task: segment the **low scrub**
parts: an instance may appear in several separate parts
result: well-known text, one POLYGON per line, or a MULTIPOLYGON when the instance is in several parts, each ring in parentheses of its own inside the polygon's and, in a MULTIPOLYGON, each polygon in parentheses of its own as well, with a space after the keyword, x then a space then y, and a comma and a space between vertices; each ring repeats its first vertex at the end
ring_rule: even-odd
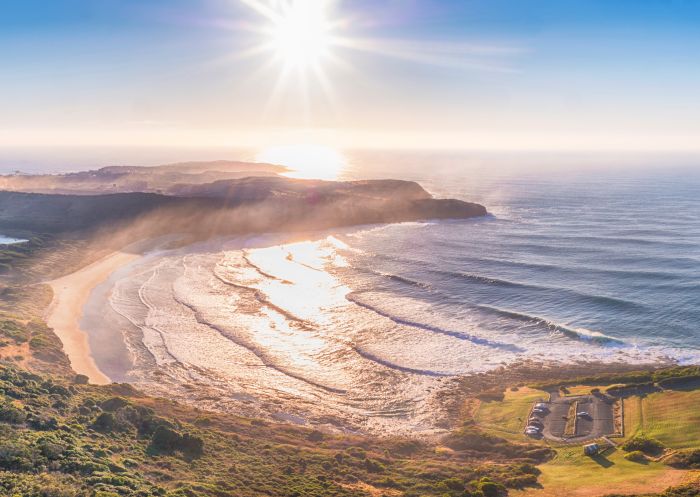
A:
POLYGON ((627 460, 634 462, 640 463, 644 463, 648 461, 646 456, 642 451, 636 450, 625 454, 624 458, 627 460))
POLYGON ((658 455, 664 451, 665 447, 660 441, 642 434, 633 437, 621 445, 622 449, 628 452, 633 452, 638 451, 650 455, 658 455))
POLYGON ((149 398, 124 385, 95 386, 74 382, 74 375, 67 376, 63 382, 0 363, 0 496, 49 497, 250 497, 265 495, 272 497, 367 497, 366 485, 411 497, 505 497, 506 489, 536 486, 539 471, 534 465, 551 457, 551 449, 534 445, 514 444, 467 427, 448 437, 450 452, 437 453, 433 444, 408 440, 335 435, 293 426, 207 413, 172 403, 149 398))
POLYGON ((572 378, 565 381, 545 382, 531 385, 534 389, 551 390, 573 385, 596 385, 600 386, 618 384, 618 389, 631 388, 639 388, 657 385, 666 388, 681 386, 690 382, 700 380, 700 366, 676 366, 652 371, 642 371, 619 373, 612 373, 572 378))
POLYGON ((696 449, 691 450, 681 451, 671 456, 666 462, 670 466, 681 469, 700 469, 700 450, 696 449))

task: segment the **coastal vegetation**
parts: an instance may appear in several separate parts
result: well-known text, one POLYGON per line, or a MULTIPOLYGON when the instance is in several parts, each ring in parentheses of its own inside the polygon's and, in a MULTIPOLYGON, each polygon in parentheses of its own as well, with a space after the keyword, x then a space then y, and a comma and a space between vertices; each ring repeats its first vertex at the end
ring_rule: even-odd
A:
POLYGON ((127 385, 114 384, 100 387, 35 374, 4 364, 0 368, 0 486, 6 494, 26 497, 105 496, 229 496, 250 495, 309 496, 378 494, 417 496, 421 495, 488 496, 506 495, 508 488, 522 488, 536 483, 539 470, 534 466, 549 457, 548 449, 513 444, 466 427, 444 440, 447 451, 439 451, 430 443, 395 439, 377 440, 366 437, 325 434, 309 429, 204 412, 160 399, 149 398, 127 385))

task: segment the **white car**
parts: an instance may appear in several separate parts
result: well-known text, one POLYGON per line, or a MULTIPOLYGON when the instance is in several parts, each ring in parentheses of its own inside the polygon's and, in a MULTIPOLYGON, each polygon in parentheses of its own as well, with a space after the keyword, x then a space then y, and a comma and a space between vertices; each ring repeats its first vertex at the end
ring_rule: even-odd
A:
POLYGON ((540 431, 539 430, 532 427, 528 427, 525 431, 525 434, 531 436, 539 435, 540 433, 540 431))
POLYGON ((580 411, 582 412, 579 412, 575 415, 578 417, 590 418, 590 414, 589 413, 585 411, 580 411))

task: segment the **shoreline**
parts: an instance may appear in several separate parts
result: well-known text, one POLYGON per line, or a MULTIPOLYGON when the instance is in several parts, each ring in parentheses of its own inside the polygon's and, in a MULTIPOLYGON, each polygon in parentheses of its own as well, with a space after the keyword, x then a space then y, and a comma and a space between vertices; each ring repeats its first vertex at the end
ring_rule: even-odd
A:
MULTIPOLYGON (((170 384, 161 376, 153 376, 163 385, 151 384, 142 376, 122 378, 103 361, 105 354, 114 354, 116 346, 121 346, 116 337, 100 334, 100 343, 96 345, 92 326, 84 322, 93 308, 92 322, 97 326, 108 316, 90 303, 98 288, 109 286, 110 277, 123 269, 131 271, 130 264, 134 264, 148 252, 163 246, 174 236, 145 239, 109 253, 100 259, 70 274, 48 282, 54 293, 53 300, 46 313, 46 321, 60 339, 73 371, 84 374, 95 384, 107 384, 113 381, 124 381, 136 384, 150 395, 171 396, 182 402, 218 412, 244 412, 251 408, 246 415, 273 419, 276 414, 295 414, 304 410, 295 408, 295 403, 279 412, 258 406, 251 407, 234 396, 224 401, 215 383, 210 390, 203 384, 198 385, 202 390, 194 396, 189 382, 170 384)), ((495 369, 481 372, 474 371, 449 378, 431 401, 436 408, 430 430, 448 430, 454 428, 465 399, 481 393, 534 381, 560 379, 599 372, 617 372, 657 367, 661 364, 584 361, 560 362, 544 362, 524 357, 506 365, 502 364, 495 369)), ((373 419, 371 415, 359 421, 346 412, 327 416, 334 420, 331 424, 342 429, 363 431, 389 436, 405 432, 400 426, 387 430, 387 426, 370 427, 367 421, 373 419)), ((279 239, 280 234, 268 233, 248 238, 246 245, 274 245, 285 242, 279 239)), ((207 248, 212 240, 202 241, 207 248)), ((315 425, 313 418, 308 418, 310 424, 315 425)), ((225 243, 225 238, 215 244, 225 243)), ((134 359, 130 356, 129 367, 134 359)), ((324 423, 318 426, 329 426, 324 423)))
MULTIPOLYGON (((63 350, 68 357, 72 369, 78 374, 86 375, 93 384, 103 385, 112 383, 111 379, 97 366, 90 347, 88 333, 80 327, 84 314, 84 307, 87 303, 93 290, 105 281, 117 270, 142 257, 145 253, 155 249, 164 244, 164 239, 160 238, 140 240, 115 251, 77 271, 53 280, 44 282, 54 291, 52 301, 46 312, 45 321, 63 344, 63 350)), ((173 237, 167 237, 169 242, 173 237)))

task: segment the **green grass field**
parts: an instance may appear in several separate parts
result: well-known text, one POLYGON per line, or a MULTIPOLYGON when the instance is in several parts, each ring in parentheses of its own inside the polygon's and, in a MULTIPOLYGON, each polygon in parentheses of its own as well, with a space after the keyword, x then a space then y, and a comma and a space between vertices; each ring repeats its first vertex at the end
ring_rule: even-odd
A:
POLYGON ((566 392, 565 396, 589 395, 591 393, 591 389, 596 388, 589 385, 577 385, 575 386, 566 387, 567 394, 566 392))
POLYGON ((624 459, 624 452, 620 450, 607 451, 603 457, 593 458, 584 456, 581 446, 558 447, 556 459, 539 467, 542 472, 539 481, 542 485, 543 489, 529 489, 522 491, 512 491, 509 495, 518 497, 591 496, 603 495, 612 491, 639 492, 659 491, 682 481, 684 472, 672 469, 660 463, 650 462, 646 464, 635 463, 624 459))
POLYGON ((528 388, 522 388, 517 391, 506 391, 503 401, 482 402, 476 414, 475 419, 480 428, 495 435, 512 440, 524 441, 523 430, 530 410, 536 401, 548 398, 548 393, 528 388))
MULTIPOLYGON (((563 446, 556 444, 557 458, 539 467, 542 472, 539 481, 544 488, 519 491, 511 491, 511 495, 519 497, 597 496, 606 494, 613 490, 626 493, 659 491, 682 482, 687 473, 669 467, 660 462, 650 462, 642 464, 626 460, 624 451, 611 449, 601 457, 591 458, 584 455, 581 446, 563 446)), ((643 397, 632 397, 624 400, 625 434, 627 438, 641 432, 658 439, 671 448, 700 448, 700 389, 688 391, 668 390, 643 397)), ((503 401, 482 402, 474 417, 478 426, 488 432, 513 441, 523 441, 522 429, 530 409, 538 399, 548 397, 544 391, 523 388, 515 392, 507 391, 503 401)), ((573 395, 590 393, 591 386, 581 385, 568 388, 573 395)))
POLYGON ((695 448, 700 448, 700 389, 687 391, 675 390, 668 390, 651 394, 643 398, 633 397, 624 400, 625 420, 625 436, 630 437, 637 433, 643 433, 659 440, 669 447, 678 449, 695 448))

